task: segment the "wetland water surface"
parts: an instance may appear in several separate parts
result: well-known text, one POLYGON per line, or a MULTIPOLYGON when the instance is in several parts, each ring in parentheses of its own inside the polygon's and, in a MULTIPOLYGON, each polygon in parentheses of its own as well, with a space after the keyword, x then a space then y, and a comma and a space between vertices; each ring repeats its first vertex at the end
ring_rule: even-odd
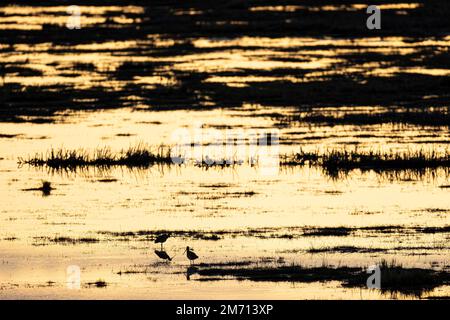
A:
MULTIPOLYGON (((241 6, 223 6, 224 16, 202 4, 146 7, 137 0, 133 6, 97 6, 94 0, 82 8, 81 30, 66 29, 67 9, 49 0, 48 6, 7 5, 0 8, 0 57, 2 65, 2 103, 0 133, 0 298, 189 299, 372 299, 449 297, 450 293, 449 125, 448 50, 450 42, 448 30, 430 29, 430 34, 419 34, 413 29, 389 29, 399 19, 449 10, 442 0, 407 4, 385 2, 386 30, 375 35, 357 27, 358 16, 365 23, 365 6, 272 6, 269 1, 243 1, 241 6), (114 154, 135 145, 170 146, 179 144, 173 133, 181 129, 191 133, 198 129, 212 130, 220 136, 235 132, 278 132, 280 156, 302 152, 323 153, 334 151, 377 152, 402 156, 419 152, 448 161, 436 167, 419 164, 380 166, 361 163, 332 172, 310 161, 294 165, 281 165, 269 175, 249 161, 230 166, 201 166, 188 162, 175 164, 55 167, 19 163, 21 159, 49 156, 49 150, 62 148, 92 155, 104 146, 114 154), (311 16, 326 21, 329 14, 348 21, 349 26, 330 33, 324 25, 314 32, 307 28, 311 16), (366 268, 384 261, 394 264, 381 270, 382 290, 366 288, 366 268), (153 240, 162 233, 171 233, 163 248, 172 261, 161 260, 154 251, 162 248, 153 240), (184 252, 187 245, 199 256, 192 267, 184 252), (291 26, 302 14, 308 16, 301 32, 291 26), (390 279, 396 271, 412 278, 406 284, 390 279), (80 267, 80 281, 72 284, 71 266, 80 267), (283 21, 283 28, 274 32, 267 24, 283 21), (43 180, 52 183, 48 191, 43 184, 43 180), (159 25, 153 20, 162 15, 159 25)), ((211 137, 204 141, 190 141, 200 150, 203 143, 217 142, 211 137)), ((248 144, 251 136, 244 136, 241 144, 248 144)))

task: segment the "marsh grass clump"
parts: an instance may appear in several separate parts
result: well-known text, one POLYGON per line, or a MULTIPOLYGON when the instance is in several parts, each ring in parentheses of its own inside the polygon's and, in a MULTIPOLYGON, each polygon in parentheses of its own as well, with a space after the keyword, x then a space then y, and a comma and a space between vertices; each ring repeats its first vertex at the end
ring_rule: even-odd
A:
POLYGON ((427 227, 417 228, 418 233, 419 232, 431 234, 440 233, 449 233, 450 231, 450 225, 446 225, 448 226, 438 227, 427 227))
POLYGON ((224 266, 208 267, 200 268, 197 273, 201 276, 212 277, 233 277, 239 280, 263 281, 276 282, 301 282, 306 283, 328 281, 339 280, 343 281, 354 276, 359 272, 359 268, 342 267, 336 268, 324 267, 326 266, 308 268, 298 265, 280 265, 276 264, 267 266, 261 265, 253 265, 249 267, 235 266, 230 267, 224 266))
POLYGON ((122 231, 118 232, 114 231, 99 231, 98 234, 112 238, 118 238, 125 241, 136 238, 146 241, 150 239, 153 240, 157 235, 170 233, 171 235, 185 239, 207 240, 212 241, 216 241, 222 239, 221 236, 233 233, 225 230, 212 232, 206 232, 190 230, 138 230, 136 231, 122 231))
MULTIPOLYGON (((380 288, 381 293, 410 295, 418 297, 421 297, 423 293, 431 291, 439 286, 448 285, 450 282, 450 273, 443 271, 438 271, 433 269, 413 268, 406 268, 399 264, 394 259, 390 262, 383 260, 378 265, 380 272, 380 288)), ((343 284, 344 286, 353 287, 362 287, 366 286, 367 275, 363 269, 361 272, 354 277, 347 279, 343 284)))
POLYGON ((306 152, 301 149, 300 150, 300 151, 296 153, 281 155, 280 158, 280 165, 283 166, 291 166, 313 164, 317 164, 320 158, 320 155, 318 151, 310 152, 306 152))
POLYGON ((419 169, 445 167, 450 167, 450 154, 446 153, 445 156, 439 156, 435 151, 427 152, 422 150, 399 153, 387 153, 370 151, 365 153, 364 152, 352 151, 337 151, 335 150, 323 155, 321 161, 324 168, 329 171, 338 170, 349 170, 357 168, 364 170, 365 169, 419 169))
POLYGON ((56 237, 54 238, 49 241, 56 243, 68 244, 87 243, 95 243, 99 242, 99 240, 94 238, 78 238, 60 237, 56 237))
POLYGON ((171 148, 163 146, 156 148, 156 150, 144 144, 137 145, 121 151, 116 154, 112 152, 110 148, 99 148, 90 153, 86 150, 80 149, 76 150, 56 149, 52 149, 46 154, 41 153, 27 159, 19 158, 19 164, 26 164, 34 166, 47 166, 53 169, 75 169, 79 167, 95 166, 102 167, 120 166, 137 167, 148 167, 157 164, 172 164, 173 160, 171 156, 171 148))
POLYGON ((337 246, 333 247, 328 247, 316 248, 312 247, 306 251, 309 253, 315 254, 318 253, 339 253, 343 254, 354 253, 366 253, 383 252, 387 251, 387 249, 377 248, 368 248, 352 246, 337 246))
POLYGON ((326 173, 332 176, 337 176, 343 172, 348 172, 355 169, 359 169, 363 171, 373 170, 379 172, 406 170, 423 171, 427 169, 450 168, 450 153, 446 152, 443 156, 434 151, 427 152, 422 150, 401 152, 391 152, 359 151, 356 149, 351 151, 345 150, 333 150, 322 153, 317 152, 306 152, 302 151, 289 155, 282 155, 280 165, 285 166, 310 165, 314 165, 322 167, 326 173))
POLYGON ((397 292, 416 295, 420 296, 424 292, 429 291, 439 286, 450 283, 450 274, 446 272, 441 272, 430 269, 410 268, 405 268, 394 260, 390 262, 383 259, 379 265, 381 273, 381 291, 388 291, 393 293, 397 292))

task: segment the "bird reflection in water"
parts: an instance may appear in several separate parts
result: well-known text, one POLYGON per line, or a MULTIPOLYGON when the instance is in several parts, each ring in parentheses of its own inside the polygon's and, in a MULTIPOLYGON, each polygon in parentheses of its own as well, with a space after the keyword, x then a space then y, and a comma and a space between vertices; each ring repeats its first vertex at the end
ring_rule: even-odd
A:
POLYGON ((172 257, 169 256, 166 251, 162 250, 154 250, 155 254, 161 259, 165 261, 172 261, 172 257))
POLYGON ((197 273, 198 269, 198 268, 194 266, 190 266, 187 268, 186 275, 186 279, 189 280, 190 280, 190 276, 196 273, 197 273))

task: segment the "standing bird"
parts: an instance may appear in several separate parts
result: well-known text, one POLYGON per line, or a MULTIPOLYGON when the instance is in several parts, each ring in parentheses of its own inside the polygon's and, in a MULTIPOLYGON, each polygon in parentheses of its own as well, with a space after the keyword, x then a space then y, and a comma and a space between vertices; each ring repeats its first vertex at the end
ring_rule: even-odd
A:
POLYGON ((154 243, 160 243, 161 245, 161 252, 163 249, 163 243, 167 241, 166 240, 170 237, 170 234, 160 234, 162 235, 158 235, 155 240, 154 243))
POLYGON ((186 279, 189 280, 190 280, 190 276, 196 273, 197 273, 198 269, 194 266, 190 266, 187 268, 186 275, 186 279))
POLYGON ((198 258, 197 254, 188 246, 187 246, 185 251, 186 253, 187 258, 189 259, 191 264, 192 264, 192 262, 198 258))

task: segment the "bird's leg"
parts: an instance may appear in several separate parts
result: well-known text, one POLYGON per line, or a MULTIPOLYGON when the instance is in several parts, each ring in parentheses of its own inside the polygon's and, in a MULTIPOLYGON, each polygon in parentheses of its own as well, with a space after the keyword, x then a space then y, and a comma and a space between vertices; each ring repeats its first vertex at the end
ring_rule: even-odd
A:
POLYGON ((163 251, 163 243, 161 243, 161 251, 163 251))

